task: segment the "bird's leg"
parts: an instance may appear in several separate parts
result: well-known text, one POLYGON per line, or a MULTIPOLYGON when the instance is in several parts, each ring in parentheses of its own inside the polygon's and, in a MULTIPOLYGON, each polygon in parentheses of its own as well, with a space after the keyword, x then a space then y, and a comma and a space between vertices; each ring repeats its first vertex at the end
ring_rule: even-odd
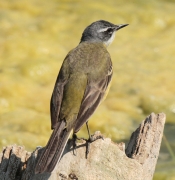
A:
POLYGON ((74 132, 72 137, 73 143, 73 154, 76 155, 75 151, 77 146, 76 141, 79 140, 83 140, 88 141, 84 138, 78 138, 76 134, 74 132))
POLYGON ((90 145, 90 143, 94 141, 93 138, 94 137, 90 135, 90 131, 88 126, 88 122, 86 122, 87 132, 88 130, 89 139, 82 138, 78 138, 76 134, 74 132, 72 137, 73 141, 73 154, 76 155, 76 148, 77 146, 76 141, 78 140, 82 140, 86 141, 86 159, 89 153, 90 145))
POLYGON ((86 125, 89 137, 88 141, 87 139, 86 142, 86 157, 87 159, 90 149, 90 143, 91 143, 97 140, 98 139, 103 139, 103 136, 101 135, 97 136, 93 135, 90 135, 90 131, 88 126, 88 122, 87 120, 86 125))
POLYGON ((73 154, 76 155, 75 151, 77 146, 76 141, 78 138, 76 134, 74 132, 72 137, 73 141, 73 154))
POLYGON ((102 135, 98 135, 98 137, 96 134, 92 135, 91 136, 90 131, 88 126, 88 122, 86 122, 86 125, 88 133, 89 139, 82 138, 78 138, 76 134, 74 132, 72 137, 73 141, 73 154, 76 155, 75 151, 77 146, 76 141, 78 140, 82 140, 86 141, 86 157, 87 159, 90 149, 90 143, 91 143, 97 140, 98 139, 103 139, 103 136, 102 135))
POLYGON ((86 159, 89 153, 90 147, 90 143, 93 142, 92 136, 90 135, 90 131, 88 126, 88 122, 87 120, 86 125, 89 137, 88 141, 87 139, 86 142, 86 159))

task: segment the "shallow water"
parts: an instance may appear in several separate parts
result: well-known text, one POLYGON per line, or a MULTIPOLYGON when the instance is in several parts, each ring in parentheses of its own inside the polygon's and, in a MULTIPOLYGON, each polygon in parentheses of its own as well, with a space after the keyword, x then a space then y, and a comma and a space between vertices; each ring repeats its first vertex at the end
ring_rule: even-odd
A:
MULTIPOLYGON (((162 112, 166 113, 167 117, 167 124, 165 130, 165 136, 172 150, 168 150, 165 140, 163 141, 159 161, 154 179, 162 180, 175 178, 174 170, 175 164, 174 156, 175 148, 175 79, 175 65, 174 61, 175 49, 175 38, 174 34, 175 30, 175 1, 164 1, 152 0, 144 1, 140 0, 125 2, 120 0, 116 2, 115 0, 107 1, 94 0, 84 1, 52 0, 48 1, 30 0, 32 1, 22 0, 11 1, 7 0, 1 0, 0 3, 0 110, 0 121, 1 125, 0 138, 0 147, 15 143, 25 146, 27 150, 32 150, 39 145, 44 146, 47 142, 49 136, 51 132, 50 128, 49 101, 58 72, 64 58, 68 51, 78 45, 83 29, 92 22, 100 19, 104 19, 117 24, 127 23, 131 24, 118 32, 114 41, 108 49, 112 57, 114 69, 114 74, 111 88, 107 98, 98 109, 92 117, 89 124, 92 132, 99 130, 107 136, 118 142, 129 139, 131 133, 147 115, 153 112, 157 113, 162 112)), ((78 136, 88 136, 84 127, 80 132, 78 136)))

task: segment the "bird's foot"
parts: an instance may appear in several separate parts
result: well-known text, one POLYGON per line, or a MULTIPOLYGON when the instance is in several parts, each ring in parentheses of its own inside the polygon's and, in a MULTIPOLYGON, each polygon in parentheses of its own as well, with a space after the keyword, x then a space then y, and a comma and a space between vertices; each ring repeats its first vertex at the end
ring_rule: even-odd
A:
POLYGON ((90 144, 95 141, 99 139, 103 139, 104 140, 103 136, 100 134, 97 135, 95 132, 95 134, 90 136, 89 139, 84 139, 86 142, 86 160, 90 151, 90 144))
POLYGON ((73 153, 76 157, 76 153, 77 143, 76 144, 77 140, 85 140, 85 138, 78 138, 76 134, 73 134, 72 138, 73 142, 73 153))
POLYGON ((76 155, 76 148, 77 146, 76 141, 78 140, 82 140, 86 141, 86 160, 90 151, 90 144, 95 141, 99 139, 103 139, 104 140, 103 136, 97 131, 95 134, 90 136, 89 139, 82 138, 78 138, 76 134, 73 134, 73 154, 76 155))

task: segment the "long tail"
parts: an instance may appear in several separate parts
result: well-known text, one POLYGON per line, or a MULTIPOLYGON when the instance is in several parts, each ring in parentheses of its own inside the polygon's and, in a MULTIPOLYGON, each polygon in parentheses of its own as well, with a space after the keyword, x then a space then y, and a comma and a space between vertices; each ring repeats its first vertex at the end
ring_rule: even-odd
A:
POLYGON ((35 168, 35 173, 52 172, 56 164, 60 159, 63 152, 66 144, 68 140, 71 130, 67 131, 65 128, 65 123, 63 120, 61 123, 57 125, 55 129, 54 129, 50 138, 42 154, 38 160, 38 161, 35 168))

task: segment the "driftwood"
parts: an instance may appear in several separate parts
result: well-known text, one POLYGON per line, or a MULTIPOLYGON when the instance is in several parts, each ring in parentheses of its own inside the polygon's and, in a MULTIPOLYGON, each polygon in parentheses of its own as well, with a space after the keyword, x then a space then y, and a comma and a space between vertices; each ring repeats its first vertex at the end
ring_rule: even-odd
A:
MULTIPOLYGON (((87 159, 85 157, 85 142, 79 142, 76 151, 76 155, 73 154, 72 147, 72 140, 69 140, 66 147, 61 160, 57 165, 52 173, 34 174, 34 170, 37 159, 41 154, 43 148, 37 148, 34 152, 30 153, 25 150, 24 147, 14 145, 5 147, 0 155, 0 180, 151 180, 154 172, 159 152, 164 127, 165 119, 165 114, 161 113, 156 115, 153 113, 146 118, 131 136, 130 140, 126 149, 124 143, 117 144, 112 142, 109 138, 100 139, 92 143, 91 146, 90 152, 87 159)), ((98 136, 100 132, 96 132, 95 136, 98 136)))

